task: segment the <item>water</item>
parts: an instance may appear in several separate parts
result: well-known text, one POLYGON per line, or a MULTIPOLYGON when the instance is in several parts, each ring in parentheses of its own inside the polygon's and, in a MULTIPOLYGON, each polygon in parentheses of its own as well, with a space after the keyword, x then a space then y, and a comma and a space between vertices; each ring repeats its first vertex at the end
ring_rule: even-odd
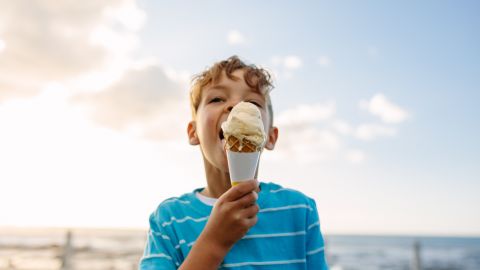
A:
POLYGON ((358 269, 373 270, 381 269, 402 270, 411 269, 412 260, 414 255, 414 251, 413 246, 416 240, 420 245, 420 252, 422 269, 427 270, 480 270, 480 238, 458 237, 425 237, 403 236, 354 236, 340 235, 334 236, 326 236, 327 248, 327 258, 332 270, 354 270, 358 269))
MULTIPOLYGON (((366 236, 339 235, 326 235, 326 245, 327 259, 332 270, 378 270, 382 269, 401 270, 410 270, 414 253, 413 245, 416 240, 420 245, 421 264, 424 270, 480 270, 480 238, 454 237, 366 236)), ((73 254, 71 261, 74 266, 72 270, 89 269, 131 270, 136 268, 144 248, 146 232, 141 230, 78 230, 73 230, 72 244, 73 254)), ((37 230, 26 229, 0 230, 0 269, 16 270, 25 269, 36 270, 45 269, 60 269, 63 246, 65 241, 66 231, 61 229, 37 230)))

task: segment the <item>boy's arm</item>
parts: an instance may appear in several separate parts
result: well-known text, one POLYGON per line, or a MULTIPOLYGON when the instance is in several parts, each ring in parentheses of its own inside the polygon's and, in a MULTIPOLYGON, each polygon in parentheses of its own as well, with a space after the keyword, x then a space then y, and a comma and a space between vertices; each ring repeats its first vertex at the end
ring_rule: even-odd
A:
POLYGON ((190 251, 188 255, 184 261, 179 268, 179 270, 185 270, 194 269, 203 270, 218 269, 221 263, 228 252, 229 249, 220 246, 216 246, 207 239, 201 235, 200 235, 190 251))
POLYGON ((250 228, 256 224, 259 208, 256 202, 258 196, 255 191, 259 183, 255 180, 239 184, 233 187, 221 196, 216 203, 213 209, 209 219, 204 229, 196 241, 188 255, 178 270, 211 270, 218 269, 222 261, 234 244, 244 236, 250 228))
POLYGON ((306 247, 307 255, 306 253, 307 261, 307 269, 318 270, 329 270, 326 260, 325 255, 325 244, 320 228, 320 223, 317 209, 315 201, 313 199, 309 199, 309 204, 312 209, 309 213, 307 217, 307 240, 306 247))

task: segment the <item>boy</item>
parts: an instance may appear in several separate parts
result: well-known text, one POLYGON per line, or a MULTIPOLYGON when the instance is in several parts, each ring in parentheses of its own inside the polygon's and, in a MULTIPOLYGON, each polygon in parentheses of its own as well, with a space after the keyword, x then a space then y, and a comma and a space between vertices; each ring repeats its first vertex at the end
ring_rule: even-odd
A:
POLYGON ((152 269, 161 270, 165 269, 198 270, 229 269, 239 270, 256 269, 328 269, 325 259, 323 238, 321 234, 317 210, 314 200, 297 191, 283 188, 277 184, 258 182, 256 178, 232 187, 230 179, 221 126, 234 106, 242 101, 249 102, 259 107, 266 133, 266 149, 273 150, 278 136, 278 129, 273 126, 273 113, 269 92, 272 86, 268 72, 253 65, 246 65, 235 55, 226 60, 218 62, 195 78, 190 95, 192 111, 192 121, 188 124, 187 131, 190 145, 199 145, 203 157, 207 183, 207 187, 197 189, 190 193, 165 200, 150 217, 150 228, 144 254, 140 262, 140 270, 152 269))

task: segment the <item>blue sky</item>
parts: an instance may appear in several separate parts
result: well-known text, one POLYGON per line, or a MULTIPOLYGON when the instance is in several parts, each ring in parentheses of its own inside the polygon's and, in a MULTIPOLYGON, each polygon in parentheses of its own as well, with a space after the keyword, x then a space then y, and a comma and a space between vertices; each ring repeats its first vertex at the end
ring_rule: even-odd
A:
MULTIPOLYGON (((148 44, 145 50, 177 68, 197 71, 213 61, 236 53, 252 62, 267 65, 272 55, 295 54, 303 60, 302 68, 289 80, 277 79, 273 97, 277 112, 294 104, 336 99, 338 114, 357 122, 371 119, 371 115, 358 112, 357 104, 358 100, 381 92, 409 111, 413 116, 402 125, 396 138, 383 138, 365 146, 371 155, 370 169, 392 188, 388 192, 405 194, 407 201, 413 193, 419 202, 431 200, 433 205, 447 209, 446 214, 454 214, 456 208, 468 212, 480 204, 477 193, 480 188, 480 171, 478 164, 480 126, 478 122, 479 107, 475 106, 480 97, 480 53, 479 18, 480 4, 475 1, 340 1, 321 1, 304 4, 273 1, 228 3, 224 1, 214 1, 207 4, 178 2, 167 5, 163 2, 143 4, 151 16, 142 36, 148 44), (248 43, 242 46, 230 47, 224 45, 225 33, 235 28, 246 36, 248 43), (318 60, 324 54, 332 60, 328 69, 319 65, 318 60)), ((354 141, 350 144, 362 144, 354 141)))
MULTIPOLYGON (((480 61, 480 3, 473 1, 314 1, 301 4, 285 1, 127 1, 85 7, 80 3, 63 5, 43 4, 28 6, 29 14, 43 15, 24 17, 24 24, 14 25, 13 20, 5 19, 0 34, 0 72, 0 123, 5 129, 0 133, 1 161, 7 164, 0 177, 10 184, 12 193, 4 194, 4 203, 15 198, 12 194, 22 191, 22 184, 37 186, 53 197, 69 198, 64 210, 55 209, 53 200, 38 205, 50 209, 42 222, 27 220, 19 214, 28 208, 28 202, 17 202, 18 208, 2 209, 7 215, 0 225, 27 226, 102 226, 143 227, 150 211, 162 200, 203 185, 200 151, 187 145, 184 131, 189 114, 186 96, 189 78, 214 62, 235 54, 250 62, 266 67, 275 74, 275 88, 271 94, 280 130, 279 144, 276 151, 265 153, 260 174, 264 179, 302 190, 317 200, 326 233, 480 234, 480 198, 479 139, 480 61), (94 217, 68 215, 60 219, 58 213, 67 209, 92 212, 94 217), (128 212, 115 214, 109 219, 101 214, 118 204, 128 212), (90 194, 89 204, 82 203, 82 193, 69 190, 71 184, 90 194), (50 26, 45 38, 34 34, 38 24, 50 26), (182 183, 165 190, 165 176, 182 183), (27 161, 17 158, 19 146, 26 149, 27 161), (67 169, 52 173, 51 164, 60 164, 67 169), (12 168, 26 168, 33 173, 18 173, 12 168), (134 202, 119 202, 126 196, 135 198, 134 202), (19 54, 32 65, 17 62, 19 54), (35 136, 30 134, 39 126, 45 127, 35 136), (52 185, 60 186, 57 192, 45 187, 52 185), (189 163, 189 172, 178 171, 189 163), (301 146, 295 146, 297 137, 302 139, 301 146), (112 195, 109 187, 119 185, 112 195), (44 181, 34 182, 32 174, 44 181)), ((3 9, 21 17, 26 6, 10 3, 3 9)), ((29 193, 32 199, 40 199, 39 195, 29 193)))

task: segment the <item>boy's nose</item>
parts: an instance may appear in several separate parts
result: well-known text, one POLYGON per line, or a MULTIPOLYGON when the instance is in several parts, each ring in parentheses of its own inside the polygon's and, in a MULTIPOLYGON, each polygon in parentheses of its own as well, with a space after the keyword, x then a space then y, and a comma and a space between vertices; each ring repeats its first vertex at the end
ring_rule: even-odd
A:
POLYGON ((228 112, 231 112, 233 108, 233 106, 228 106, 227 108, 228 112))

